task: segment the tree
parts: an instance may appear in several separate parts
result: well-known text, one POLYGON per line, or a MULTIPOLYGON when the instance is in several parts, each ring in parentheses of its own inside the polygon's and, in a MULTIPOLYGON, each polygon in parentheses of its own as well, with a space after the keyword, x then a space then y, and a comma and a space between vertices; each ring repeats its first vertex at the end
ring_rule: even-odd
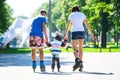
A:
MULTIPOLYGON (((51 26, 52 24, 51 31, 54 32, 55 32, 55 31, 60 28, 58 26, 55 25, 57 25, 57 21, 60 17, 62 13, 60 8, 59 5, 59 1, 61 0, 52 0, 51 8, 52 10, 50 11, 52 11, 51 15, 52 13, 51 19, 52 17, 52 22, 51 26), (56 28, 57 26, 57 29, 56 28)), ((32 17, 34 17, 40 13, 38 12, 42 9, 45 9, 47 12, 47 18, 48 24, 47 22, 49 28, 49 20, 50 22, 49 17, 50 13, 49 12, 49 4, 50 3, 46 2, 44 3, 33 13, 32 17)))
POLYGON ((101 15, 101 19, 102 31, 102 41, 101 39, 102 43, 101 46, 102 48, 106 48, 107 36, 106 35, 110 26, 109 23, 108 17, 109 15, 108 10, 106 10, 106 9, 110 3, 110 0, 100 0, 100 2, 104 4, 104 6, 101 10, 100 15, 101 15))
POLYGON ((116 47, 118 47, 118 39, 120 38, 119 33, 120 35, 120 26, 119 28, 120 24, 120 8, 119 10, 120 6, 120 0, 112 0, 113 6, 112 18, 114 27, 114 33, 115 37, 114 35, 116 47))
POLYGON ((12 14, 12 10, 11 10, 9 5, 5 3, 5 0, 2 0, 0 3, 0 33, 2 33, 6 31, 6 30, 9 26, 12 21, 12 16, 11 18, 12 14))
POLYGON ((111 4, 109 0, 87 0, 87 3, 85 7, 84 6, 85 12, 86 13, 88 13, 86 15, 88 16, 88 20, 90 24, 91 27, 92 25, 92 30, 95 30, 93 31, 96 35, 95 31, 96 31, 98 36, 99 35, 102 33, 102 37, 101 39, 102 43, 101 41, 101 47, 106 47, 107 35, 106 35, 109 30, 111 29, 111 24, 110 26, 111 23, 110 16, 112 9, 112 8, 111 4))
MULTIPOLYGON (((96 37, 100 36, 102 33, 101 46, 101 47, 105 48, 106 47, 107 39, 107 33, 111 30, 114 25, 115 27, 115 31, 117 30, 116 34, 120 32, 119 25, 120 27, 120 8, 119 10, 120 5, 120 1, 118 0, 52 0, 52 20, 57 27, 59 29, 63 31, 64 34, 65 30, 65 29, 68 16, 71 12, 71 8, 76 5, 80 7, 81 12, 82 12, 86 15, 88 22, 89 23, 91 27, 93 32, 98 35, 96 35, 96 37)), ((41 7, 47 6, 46 9, 48 9, 48 4, 44 5, 41 7)))

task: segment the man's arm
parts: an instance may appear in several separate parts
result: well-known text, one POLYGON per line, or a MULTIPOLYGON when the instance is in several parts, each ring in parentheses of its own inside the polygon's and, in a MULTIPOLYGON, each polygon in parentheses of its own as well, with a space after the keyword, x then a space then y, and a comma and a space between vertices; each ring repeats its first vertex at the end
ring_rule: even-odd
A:
POLYGON ((48 38, 46 29, 46 25, 43 21, 42 25, 42 29, 44 33, 46 41, 47 42, 48 42, 48 38))

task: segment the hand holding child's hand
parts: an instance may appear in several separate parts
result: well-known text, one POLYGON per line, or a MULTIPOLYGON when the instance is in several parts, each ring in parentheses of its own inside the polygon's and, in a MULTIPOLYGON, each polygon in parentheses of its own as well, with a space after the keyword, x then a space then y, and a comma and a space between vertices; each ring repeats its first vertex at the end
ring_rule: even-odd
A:
POLYGON ((48 42, 46 42, 46 45, 49 47, 53 46, 48 42))

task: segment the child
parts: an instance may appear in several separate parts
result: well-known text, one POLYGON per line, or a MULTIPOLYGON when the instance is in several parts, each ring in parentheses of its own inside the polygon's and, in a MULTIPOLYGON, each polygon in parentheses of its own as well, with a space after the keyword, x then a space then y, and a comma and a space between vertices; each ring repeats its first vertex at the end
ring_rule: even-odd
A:
POLYGON ((55 39, 52 43, 51 41, 51 44, 47 42, 48 43, 46 43, 49 48, 51 46, 52 59, 52 63, 51 68, 52 68, 52 72, 54 72, 55 64, 55 60, 57 63, 57 68, 59 73, 60 69, 60 61, 59 56, 61 52, 60 47, 64 47, 66 43, 66 41, 65 39, 62 43, 62 38, 58 33, 55 37, 55 39))

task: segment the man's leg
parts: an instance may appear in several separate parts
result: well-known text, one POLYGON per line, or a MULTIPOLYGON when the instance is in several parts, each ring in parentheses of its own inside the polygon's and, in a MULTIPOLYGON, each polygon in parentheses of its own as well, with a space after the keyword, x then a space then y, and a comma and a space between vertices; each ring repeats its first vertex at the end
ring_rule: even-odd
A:
POLYGON ((36 61, 36 48, 32 48, 32 52, 31 57, 32 55, 32 61, 36 61))
POLYGON ((32 61, 32 67, 34 71, 34 73, 37 65, 36 62, 36 48, 32 48, 32 55, 31 53, 32 61))
POLYGON ((39 52, 40 64, 41 72, 44 71, 45 71, 45 70, 44 57, 43 48, 39 48, 39 52))

